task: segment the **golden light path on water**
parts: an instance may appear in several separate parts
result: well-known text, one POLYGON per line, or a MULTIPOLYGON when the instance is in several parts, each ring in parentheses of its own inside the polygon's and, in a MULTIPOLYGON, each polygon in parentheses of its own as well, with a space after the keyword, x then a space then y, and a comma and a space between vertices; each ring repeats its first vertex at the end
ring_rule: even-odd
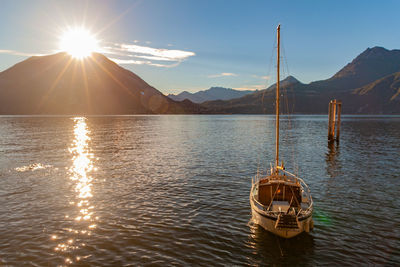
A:
MULTIPOLYGON (((72 175, 70 180, 76 181, 75 191, 79 194, 79 198, 81 199, 80 206, 89 198, 92 197, 91 188, 92 177, 87 174, 93 170, 93 164, 91 158, 94 156, 88 152, 88 142, 90 139, 89 135, 90 133, 88 129, 84 118, 74 118, 75 123, 74 132, 75 138, 73 142, 73 146, 69 150, 72 155, 73 153, 73 164, 70 170, 72 175)), ((87 216, 87 212, 83 212, 81 213, 87 216)))
POLYGON ((91 174, 92 172, 97 170, 94 166, 93 160, 94 156, 90 151, 89 145, 90 139, 90 132, 86 123, 86 118, 82 117, 77 117, 72 120, 74 120, 74 139, 70 148, 69 151, 72 155, 72 166, 69 168, 70 178, 74 183, 74 190, 75 192, 74 201, 69 201, 69 204, 75 207, 73 214, 69 215, 65 215, 65 219, 73 222, 73 227, 65 229, 67 233, 68 238, 53 235, 51 238, 55 240, 63 239, 63 242, 59 243, 55 249, 55 251, 63 252, 66 254, 65 263, 70 264, 80 260, 83 257, 79 256, 74 253, 77 249, 86 245, 83 241, 82 235, 91 235, 91 231, 96 228, 95 222, 99 218, 94 216, 94 206, 90 204, 90 200, 93 196, 92 189, 92 184, 93 178, 91 174))

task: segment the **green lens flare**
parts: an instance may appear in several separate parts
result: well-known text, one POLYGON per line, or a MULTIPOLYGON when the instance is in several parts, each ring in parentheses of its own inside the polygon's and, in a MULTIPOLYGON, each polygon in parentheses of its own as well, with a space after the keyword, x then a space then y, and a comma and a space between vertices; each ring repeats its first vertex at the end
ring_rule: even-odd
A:
POLYGON ((315 209, 314 212, 313 216, 314 220, 320 223, 325 226, 331 226, 332 224, 332 220, 328 214, 319 209, 315 209))

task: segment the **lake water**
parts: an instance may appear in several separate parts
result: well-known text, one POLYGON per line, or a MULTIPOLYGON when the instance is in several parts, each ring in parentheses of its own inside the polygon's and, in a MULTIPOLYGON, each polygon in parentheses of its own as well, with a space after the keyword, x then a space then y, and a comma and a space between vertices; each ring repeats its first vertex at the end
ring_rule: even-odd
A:
POLYGON ((258 168, 267 169, 274 156, 274 116, 251 115, 187 116, 48 117, 0 117, 0 264, 15 266, 32 265, 115 265, 199 265, 206 266, 229 265, 400 265, 400 117, 346 116, 342 118, 340 146, 327 144, 327 116, 295 116, 282 118, 281 153, 288 169, 298 173, 310 187, 315 205, 314 215, 315 229, 311 234, 302 234, 290 240, 280 239, 252 223, 249 201, 251 180, 258 168))

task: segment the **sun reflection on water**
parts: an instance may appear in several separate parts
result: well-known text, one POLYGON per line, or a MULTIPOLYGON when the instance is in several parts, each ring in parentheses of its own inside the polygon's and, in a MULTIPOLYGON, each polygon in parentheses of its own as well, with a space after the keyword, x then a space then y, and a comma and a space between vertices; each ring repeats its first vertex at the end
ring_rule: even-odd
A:
POLYGON ((90 140, 90 132, 86 123, 86 118, 82 117, 73 118, 74 122, 74 139, 69 150, 72 155, 72 165, 69 169, 70 178, 73 183, 75 193, 72 199, 69 200, 69 204, 73 206, 72 213, 65 215, 65 220, 71 221, 71 228, 65 228, 65 234, 60 236, 55 234, 51 236, 51 240, 56 240, 60 243, 53 250, 66 253, 65 264, 71 264, 81 259, 81 255, 78 256, 73 252, 86 245, 84 241, 84 236, 90 236, 96 227, 96 221, 98 217, 94 217, 94 207, 89 200, 93 197, 92 186, 93 178, 92 173, 97 170, 94 166, 94 157, 90 150, 89 144, 90 140))
POLYGON ((75 191, 79 193, 79 198, 83 200, 77 204, 82 207, 82 203, 89 202, 84 200, 85 199, 92 197, 91 188, 92 177, 87 174, 93 170, 93 163, 91 159, 93 158, 93 154, 89 153, 88 143, 90 140, 89 136, 90 132, 87 127, 85 120, 85 118, 74 118, 75 123, 74 132, 75 138, 73 142, 73 146, 69 150, 72 155, 73 153, 73 164, 70 169, 71 175, 71 180, 76 181, 75 191))

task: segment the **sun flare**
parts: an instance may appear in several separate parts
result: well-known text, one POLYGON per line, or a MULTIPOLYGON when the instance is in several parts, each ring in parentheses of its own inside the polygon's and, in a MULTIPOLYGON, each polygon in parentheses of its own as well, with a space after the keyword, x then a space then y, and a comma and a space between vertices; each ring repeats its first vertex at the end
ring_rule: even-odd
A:
POLYGON ((73 57, 78 59, 82 59, 86 57, 91 55, 92 52, 95 52, 99 50, 98 44, 98 40, 87 30, 83 28, 71 28, 64 32, 61 37, 59 46, 61 51, 65 51, 73 57))

